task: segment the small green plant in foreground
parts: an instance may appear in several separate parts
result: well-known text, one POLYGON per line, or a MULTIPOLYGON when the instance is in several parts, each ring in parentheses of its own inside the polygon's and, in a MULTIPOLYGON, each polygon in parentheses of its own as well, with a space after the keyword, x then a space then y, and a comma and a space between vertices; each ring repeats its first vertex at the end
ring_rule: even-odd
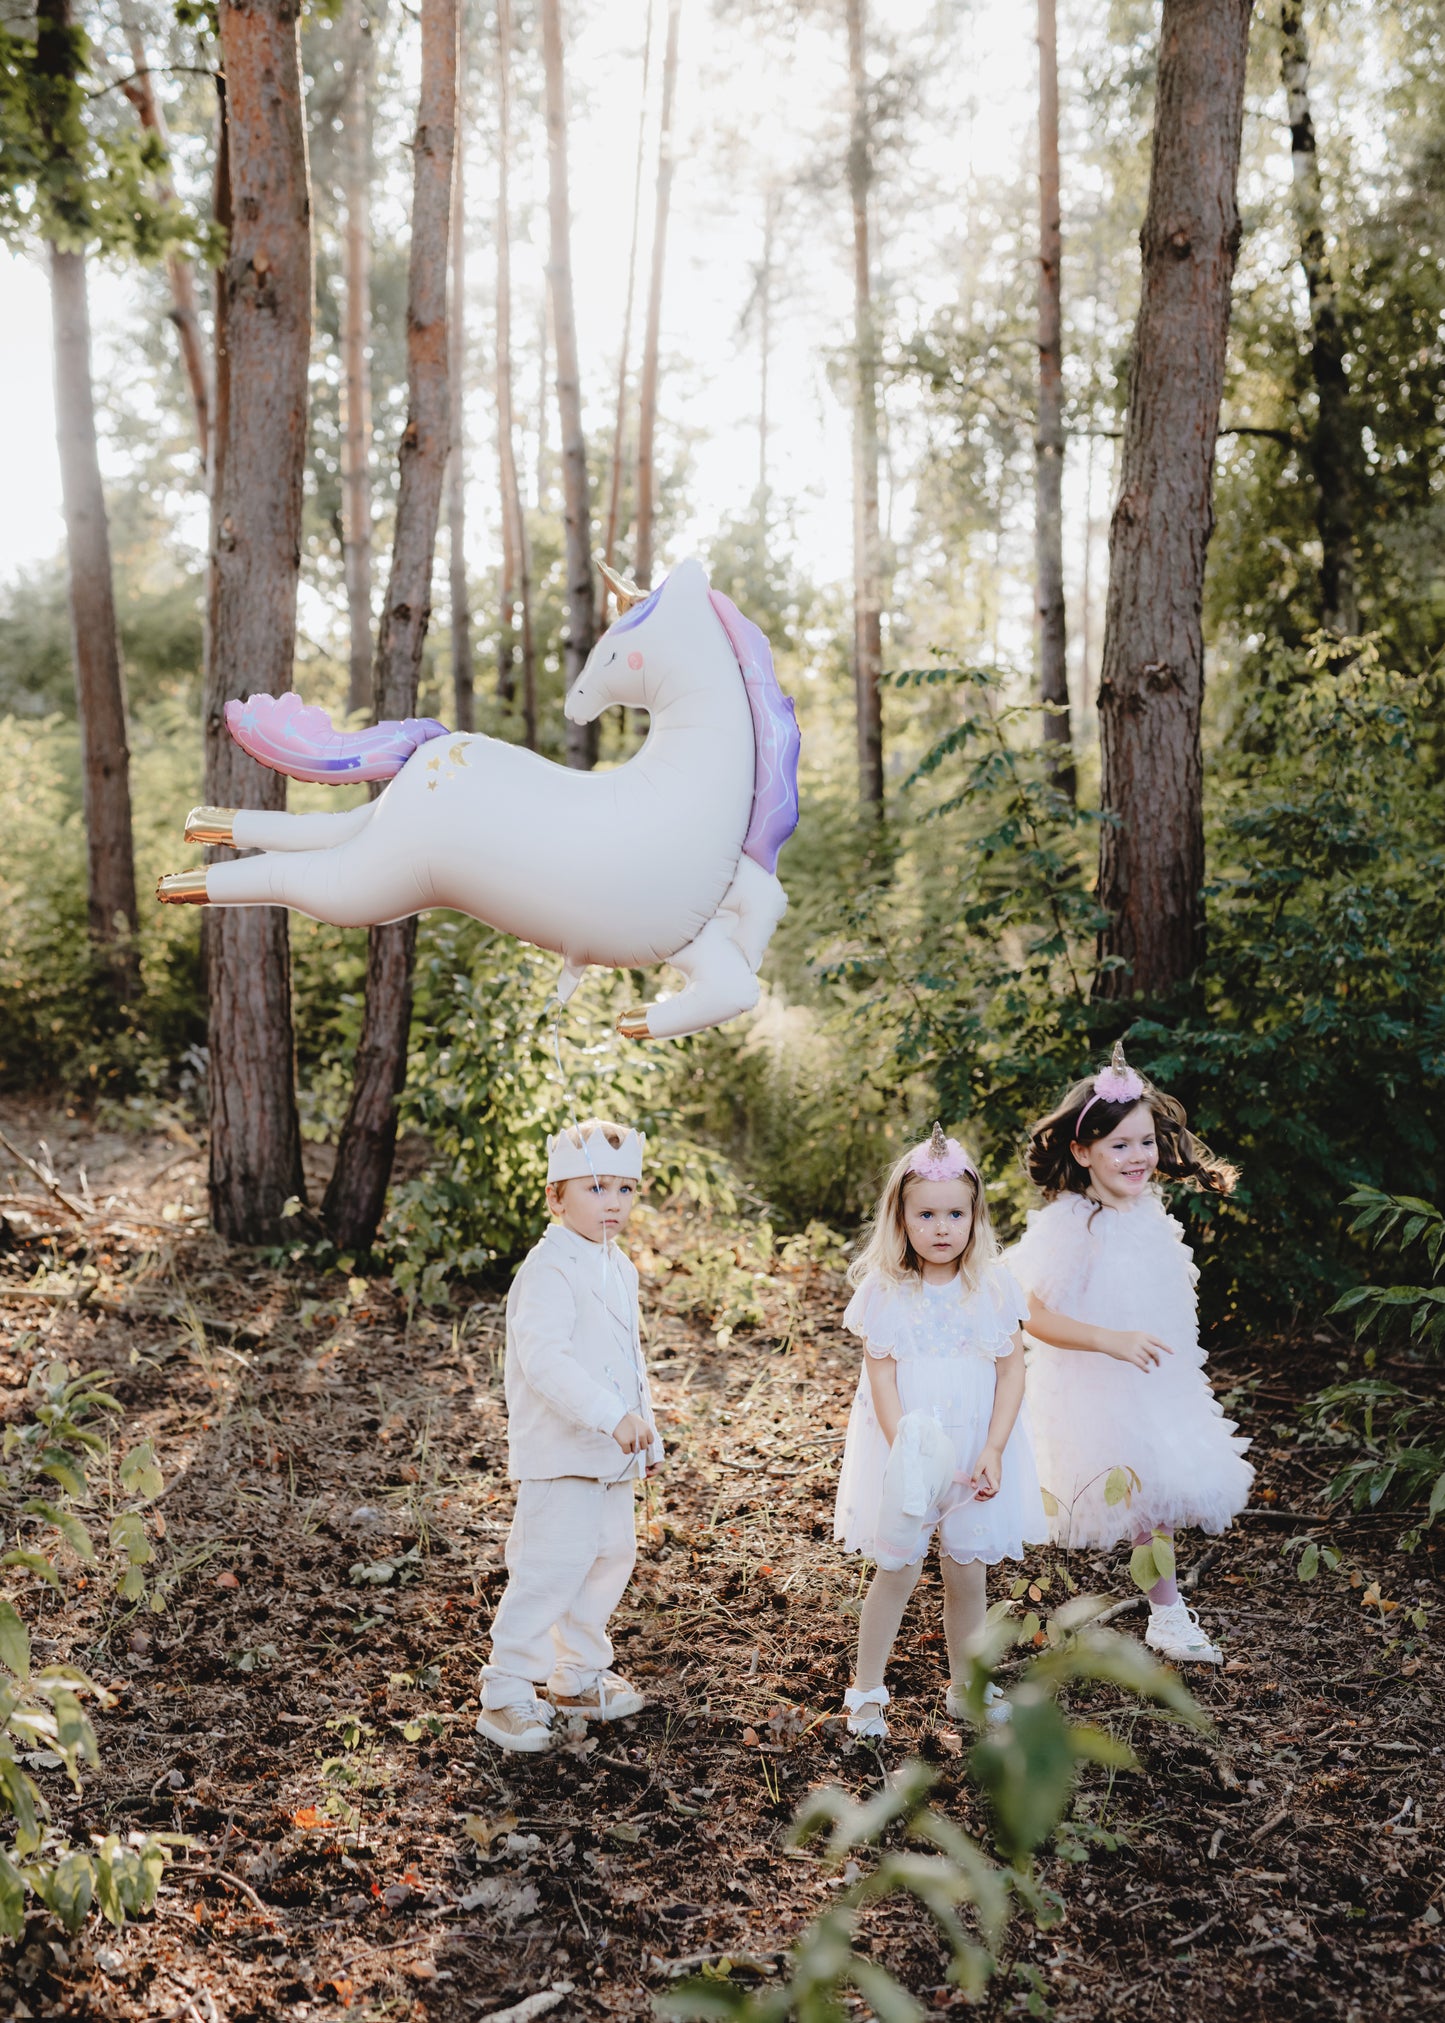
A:
POLYGON ((1138 1768, 1131 1750, 1105 1729, 1069 1718, 1058 1705, 1060 1692, 1075 1681, 1107 1681, 1202 1729, 1207 1720, 1178 1678, 1131 1640, 1089 1626, 1105 1604, 1091 1596, 1066 1603, 1047 1623, 1048 1648, 1026 1665, 1007 1695, 1012 1717, 1006 1724, 984 1726, 984 1696, 1004 1652, 1019 1635, 1006 1604, 994 1605, 981 1649, 970 1665, 965 1704, 979 1735, 967 1760, 968 1775, 989 1799, 1002 1866, 927 1801, 935 1774, 924 1764, 911 1762, 861 1806, 834 1788, 810 1794, 795 1816, 789 1842, 798 1847, 826 1833, 825 1859, 834 1870, 893 1834, 899 1838, 808 1927, 792 1952, 785 1980, 754 1990, 712 1979, 685 1983, 656 2002, 660 2015, 678 2018, 730 2018, 742 2023, 846 2023, 850 1989, 868 2003, 883 2023, 918 2023, 924 2013, 906 1989, 875 1960, 854 1950, 859 1912, 889 1896, 911 1895, 930 1913, 950 1954, 946 1977, 972 1998, 981 1992, 999 1963, 1008 1923, 1020 1905, 1046 1930, 1062 1906, 1034 1877, 1033 1858, 1067 1813, 1080 1764, 1093 1761, 1115 1770, 1138 1768), (963 1922, 962 1912, 971 1911, 977 1937, 963 1922))
MULTIPOLYGON (((0 1844, 0 1936, 17 1939, 24 1930, 27 1893, 32 1892, 70 1930, 78 1929, 94 1904, 115 1926, 153 1904, 166 1857, 166 1840, 153 1835, 93 1836, 89 1849, 72 1848, 50 1828, 50 1808, 29 1769, 63 1769, 78 1792, 81 1762, 98 1763, 96 1736, 84 1702, 110 1706, 113 1698, 80 1670, 63 1664, 32 1669, 29 1632, 12 1599, 0 1597, 0 1836, 8 1830, 8 1845, 0 1844)), ((32 1418, 4 1433, 0 1497, 7 1532, 24 1541, 0 1556, 0 1567, 29 1571, 58 1591, 62 1584, 56 1552, 67 1552, 88 1567, 96 1565, 96 1549, 80 1511, 90 1502, 89 1468, 108 1454, 108 1444, 96 1424, 122 1408, 95 1375, 80 1375, 58 1360, 31 1373, 32 1418)), ((143 1510, 164 1486, 150 1441, 141 1441, 119 1461, 118 1482, 125 1509, 112 1499, 108 1543, 120 1564, 115 1583, 119 1599, 134 1605, 146 1599, 146 1567, 154 1557, 143 1510)))

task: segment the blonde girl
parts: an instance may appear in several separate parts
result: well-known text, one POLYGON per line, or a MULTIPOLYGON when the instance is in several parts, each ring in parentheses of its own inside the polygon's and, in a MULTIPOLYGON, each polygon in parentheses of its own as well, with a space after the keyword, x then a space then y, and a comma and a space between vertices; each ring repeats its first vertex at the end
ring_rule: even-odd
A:
POLYGON ((955 1719, 963 1713, 964 1664, 986 1612, 986 1569, 1047 1535, 1027 1424, 1023 1420, 1024 1360, 1019 1328, 1028 1308, 1018 1285, 999 1259, 979 1170, 963 1148, 936 1124, 931 1139, 905 1153, 888 1176, 866 1244, 849 1273, 856 1290, 843 1319, 865 1349, 836 1493, 835 1536, 848 1551, 864 1553, 877 1567, 862 1607, 855 1680, 845 1696, 850 1733, 875 1740, 888 1735, 886 1667, 931 1538, 937 1531, 944 1592, 943 1624, 951 1674, 945 1705, 955 1719), (952 1450, 952 1481, 901 1529, 894 1510, 885 1524, 885 1479, 895 1441, 917 1439, 943 1456, 939 1432, 952 1450))

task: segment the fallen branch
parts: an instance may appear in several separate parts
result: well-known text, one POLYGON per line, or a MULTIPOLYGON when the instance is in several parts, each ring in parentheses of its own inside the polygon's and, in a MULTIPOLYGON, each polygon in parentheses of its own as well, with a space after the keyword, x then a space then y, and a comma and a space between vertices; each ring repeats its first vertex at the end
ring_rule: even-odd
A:
POLYGON ((1248 1837, 1248 1844, 1252 1846, 1291 1818, 1291 1809, 1287 1806, 1279 1809, 1254 1830, 1248 1837))
POLYGON ((84 1222, 90 1220, 90 1212, 82 1205, 66 1194, 52 1178, 48 1177, 40 1167, 12 1143, 4 1133, 0 1130, 0 1145, 30 1173, 46 1191, 78 1220, 84 1222))
POLYGON ((267 1918, 275 1918, 278 1914, 276 1907, 266 1903, 251 1885, 227 1870, 205 1864, 169 1862, 164 1872, 167 1878, 180 1874, 226 1883, 241 1893, 267 1918))
POLYGON ((558 1981, 548 1990, 538 1992, 504 2009, 490 2012, 482 2019, 480 2023, 527 2023, 559 2007, 572 1992, 574 1984, 569 1981, 558 1981))
POLYGON ((1198 1926, 1183 1936, 1170 1941, 1171 1947, 1177 1949, 1189 1946, 1215 1926, 1223 1916, 1223 1910, 1216 1910, 1198 1926))

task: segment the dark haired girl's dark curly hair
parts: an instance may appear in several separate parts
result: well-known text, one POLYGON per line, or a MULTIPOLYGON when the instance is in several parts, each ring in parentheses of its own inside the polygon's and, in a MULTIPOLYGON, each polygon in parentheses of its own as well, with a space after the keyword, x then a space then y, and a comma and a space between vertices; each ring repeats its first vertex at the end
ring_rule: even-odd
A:
POLYGON ((1214 1153, 1188 1129, 1186 1112, 1179 1102, 1144 1079, 1141 1095, 1118 1101, 1096 1095, 1093 1076, 1073 1084, 1061 1103, 1031 1129, 1023 1161, 1030 1179, 1050 1201, 1065 1192, 1087 1193, 1090 1172, 1073 1157, 1072 1144, 1090 1145, 1108 1137, 1140 1102, 1147 1103, 1154 1117, 1159 1175, 1225 1197, 1233 1191, 1238 1178, 1237 1169, 1214 1153))

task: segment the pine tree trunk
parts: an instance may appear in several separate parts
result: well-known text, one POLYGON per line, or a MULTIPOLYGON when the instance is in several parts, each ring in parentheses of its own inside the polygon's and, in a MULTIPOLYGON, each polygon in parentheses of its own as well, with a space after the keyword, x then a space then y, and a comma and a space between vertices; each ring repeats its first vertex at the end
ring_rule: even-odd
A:
POLYGON ((1036 631, 1040 701, 1045 708, 1043 730, 1054 784, 1073 801, 1076 789, 1075 769, 1071 758, 1063 547, 1062 483, 1065 442, 1063 419, 1061 280, 1062 262, 1056 0, 1038 0, 1040 233, 1038 319, 1039 384, 1035 450, 1036 631))
MULTIPOLYGON (((228 735, 223 713, 226 700, 262 692, 277 696, 291 686, 301 534, 312 285, 309 190, 298 32, 299 0, 219 0, 219 32, 224 96, 217 164, 217 222, 229 235, 227 257, 216 276, 214 441, 205 686, 205 799, 212 805, 281 809, 286 781, 246 756, 228 735)), ((209 1001, 210 1203, 215 1228, 235 1242, 279 1241, 286 1200, 304 1193, 295 1095, 287 914, 282 908, 209 908, 201 917, 209 1001)))
POLYGON ((449 547, 449 607, 456 730, 470 733, 474 727, 474 669, 466 553, 465 498, 466 472, 465 425, 466 322, 465 309, 466 282, 464 184, 464 152, 459 99, 451 226, 451 304, 448 336, 451 413, 451 445, 447 468, 449 547))
POLYGON ((653 8, 648 1, 635 165, 627 280, 618 374, 618 389, 603 549, 603 556, 609 568, 615 565, 625 460, 628 381, 639 250, 641 195, 644 165, 653 22, 653 8))
POLYGON ((864 0, 846 0, 851 103, 850 140, 847 166, 853 228, 855 319, 854 512, 854 676, 860 801, 866 814, 880 815, 883 802, 883 746, 881 696, 881 543, 879 517, 879 459, 878 361, 871 272, 869 200, 873 175, 871 121, 865 60, 864 0))
POLYGON ((1109 589, 1099 699, 1103 808, 1112 818, 1101 831, 1098 897, 1111 920, 1100 938, 1097 993, 1106 998, 1165 995, 1189 983, 1204 949, 1201 718, 1203 686, 1202 596, 1207 547, 1213 524, 1212 477, 1239 227, 1236 193, 1251 0, 1164 0, 1147 211, 1141 238, 1142 288, 1131 366, 1120 489, 1111 524, 1109 589))
POLYGON ((1322 549, 1321 590, 1323 625, 1348 636, 1360 630, 1356 572, 1355 527, 1361 454, 1359 423, 1352 417, 1344 338, 1339 319, 1337 291, 1325 238, 1319 164, 1309 95, 1310 61, 1303 0, 1281 0, 1282 68, 1291 138, 1292 201, 1309 304, 1312 370, 1319 404, 1308 447, 1316 488, 1316 521, 1322 549))
MULTIPOLYGON (((182 360, 191 397, 203 468, 209 468, 211 395, 202 329, 197 308, 193 267, 185 255, 172 249, 165 258, 172 299, 171 318, 177 329, 182 360)), ((169 134, 154 88, 141 28, 128 6, 123 4, 119 14, 135 74, 123 84, 124 92, 145 129, 154 132, 169 152, 169 134)), ((174 184, 168 175, 159 182, 159 195, 166 201, 175 200, 174 184)))
MULTIPOLYGON (((510 0, 498 0, 499 71, 499 166, 497 236, 497 313, 496 368, 500 490, 504 537, 504 572, 501 627, 509 682, 513 677, 518 641, 521 655, 524 737, 527 749, 537 749, 537 705, 535 655, 532 631, 530 567, 526 518, 516 455, 515 399, 512 342, 510 184, 510 80, 512 49, 512 17, 510 0)), ((545 416, 545 364, 543 368, 543 412, 545 416)))
POLYGON ((372 585, 371 460, 372 420, 369 353, 371 342, 371 31, 365 0, 353 0, 349 78, 345 103, 342 158, 345 227, 342 244, 345 308, 342 338, 343 362, 341 394, 342 532, 349 629, 348 710, 353 713, 370 710, 372 703, 372 585))
MULTIPOLYGON (((572 278, 563 32, 560 0, 540 0, 549 162, 550 249, 548 271, 556 361, 556 386, 561 436, 568 613, 568 629, 564 652, 565 686, 569 690, 580 676, 596 635, 596 607, 591 545, 590 500, 580 392, 580 371, 572 278)), ((587 770, 597 763, 598 725, 567 722, 566 753, 568 766, 587 770)))
POLYGON ((655 437, 659 372, 661 310, 673 170, 672 121, 676 82, 680 12, 680 0, 670 0, 664 60, 649 297, 639 386, 635 566, 635 581, 645 589, 651 587, 654 564, 655 507, 655 437))
MULTIPOLYGON (((437 529, 451 434, 447 312, 449 231, 456 132, 458 53, 458 0, 422 0, 420 102, 413 149, 414 177, 407 316, 409 411, 399 453, 399 488, 391 572, 376 654, 375 690, 378 721, 415 714, 423 649, 429 621, 437 529)), ((382 1216, 395 1148, 397 1098, 404 1083, 411 1008, 415 919, 370 930, 364 1024, 357 1052, 352 1093, 322 1213, 334 1241, 343 1250, 368 1250, 382 1216)))
POLYGON ((50 247, 56 421, 67 544, 71 630, 80 739, 87 848, 89 933, 121 999, 133 996, 139 980, 134 940, 137 922, 125 699, 114 596, 109 530, 97 452, 85 255, 50 247))

